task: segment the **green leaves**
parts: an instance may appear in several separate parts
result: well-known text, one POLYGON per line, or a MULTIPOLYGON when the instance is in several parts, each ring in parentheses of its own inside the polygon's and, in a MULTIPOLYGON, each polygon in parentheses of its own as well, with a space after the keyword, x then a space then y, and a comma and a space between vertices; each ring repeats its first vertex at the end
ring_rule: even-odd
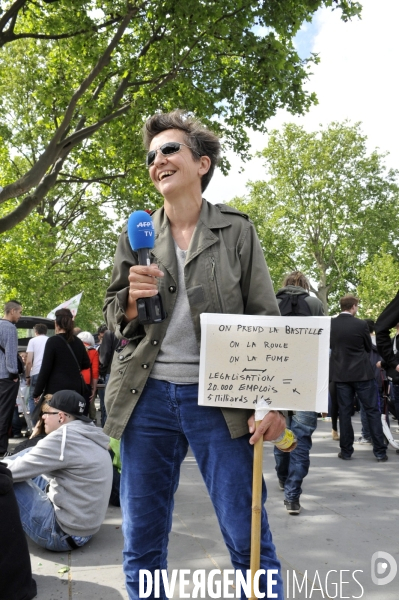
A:
MULTIPOLYGON (((10 153, 27 159, 26 173, 15 173, 13 182, 1 182, 0 204, 12 198, 19 199, 13 219, 0 218, 0 232, 8 229, 24 218, 38 205, 55 184, 59 173, 87 160, 82 144, 97 137, 103 128, 108 160, 105 164, 97 143, 90 147, 92 156, 85 165, 101 165, 103 176, 118 169, 118 164, 142 161, 141 143, 132 140, 140 131, 143 121, 156 110, 169 110, 179 107, 192 111, 224 136, 227 144, 245 156, 247 150, 245 127, 264 130, 266 122, 282 105, 294 113, 303 113, 315 99, 303 87, 312 58, 301 60, 295 50, 292 39, 301 24, 323 5, 332 6, 332 0, 274 1, 267 2, 226 0, 222 3, 214 0, 146 0, 140 4, 128 5, 123 1, 60 0, 50 3, 19 2, 19 9, 7 2, 0 25, 0 119, 14 135, 6 140, 10 153), (121 136, 117 119, 132 136, 121 136)), ((339 2, 344 15, 352 15, 354 2, 339 2)), ((134 186, 133 174, 129 169, 125 176, 134 186)))
MULTIPOLYGON (((27 311, 43 314, 67 298, 85 290, 79 314, 88 326, 101 320, 100 308, 109 272, 117 228, 134 208, 155 208, 162 200, 152 187, 145 166, 140 132, 145 119, 155 112, 182 108, 193 112, 223 137, 225 145, 244 156, 250 151, 246 128, 264 130, 266 122, 280 106, 301 114, 316 98, 302 88, 315 57, 302 61, 293 47, 293 36, 320 6, 339 6, 344 18, 355 15, 358 3, 327 0, 222 0, 144 0, 138 4, 119 0, 59 0, 55 2, 3 1, 0 17, 0 184, 0 287, 3 296, 18 295, 27 311)), ((270 242, 276 247, 278 239, 270 234, 270 242)), ((221 167, 226 171, 229 165, 226 160, 221 167)))
POLYGON ((357 288, 357 293, 361 301, 359 313, 360 318, 369 318, 376 320, 389 301, 395 296, 399 288, 399 264, 398 257, 386 251, 386 243, 377 254, 372 255, 369 259, 359 270, 359 282, 357 288))
POLYGON ((114 224, 113 220, 94 204, 100 200, 95 196, 97 191, 73 194, 74 185, 69 186, 69 196, 64 184, 60 190, 60 196, 49 198, 46 216, 36 213, 6 234, 2 235, 2 251, 0 255, 0 295, 4 301, 12 297, 18 297, 23 305, 25 314, 46 316, 51 309, 83 290, 83 296, 77 316, 77 323, 80 327, 93 331, 103 321, 102 307, 105 290, 110 279, 111 265, 117 238, 113 230, 114 224))
MULTIPOLYGON (((399 189, 397 183, 397 171, 387 170, 384 165, 384 155, 375 151, 369 154, 366 145, 366 136, 361 132, 360 124, 334 123, 319 131, 309 133, 295 124, 286 124, 281 131, 271 131, 268 145, 260 155, 264 157, 268 179, 250 184, 248 198, 234 200, 234 205, 248 213, 255 222, 273 278, 277 285, 285 273, 294 270, 302 270, 315 284, 314 291, 324 303, 327 313, 328 303, 335 308, 339 297, 357 287, 363 266, 371 263, 383 244, 388 253, 396 253, 396 223, 399 216, 399 189)), ((361 277, 368 277, 366 270, 361 277)))

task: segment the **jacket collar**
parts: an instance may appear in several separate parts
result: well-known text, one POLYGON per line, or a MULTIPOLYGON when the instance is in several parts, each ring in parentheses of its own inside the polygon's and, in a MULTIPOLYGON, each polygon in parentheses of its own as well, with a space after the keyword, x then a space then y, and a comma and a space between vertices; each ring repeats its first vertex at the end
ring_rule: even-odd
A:
MULTIPOLYGON (((218 229, 230 226, 231 224, 230 220, 215 206, 203 199, 200 215, 192 238, 190 246, 195 251, 189 251, 186 260, 186 264, 206 249, 219 241, 219 237, 213 233, 212 229, 218 229)), ((170 229, 168 218, 163 207, 153 213, 153 218, 157 242, 156 246, 152 251, 153 256, 163 264, 166 269, 170 272, 173 278, 177 281, 177 267, 175 251, 173 240, 170 229)))
POLYGON ((156 246, 151 251, 151 253, 159 263, 163 265, 166 270, 170 273, 176 284, 178 280, 178 270, 173 238, 171 234, 168 218, 163 207, 152 214, 155 231, 156 246))

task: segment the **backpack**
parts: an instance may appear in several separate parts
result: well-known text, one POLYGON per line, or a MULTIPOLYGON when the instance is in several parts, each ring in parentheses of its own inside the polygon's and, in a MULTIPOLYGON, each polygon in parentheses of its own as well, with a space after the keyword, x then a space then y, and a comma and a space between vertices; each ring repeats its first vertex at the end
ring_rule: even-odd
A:
POLYGON ((296 295, 284 292, 280 292, 276 294, 277 298, 281 300, 279 304, 279 309, 282 316, 311 316, 311 311, 309 306, 305 299, 310 295, 306 292, 296 295))

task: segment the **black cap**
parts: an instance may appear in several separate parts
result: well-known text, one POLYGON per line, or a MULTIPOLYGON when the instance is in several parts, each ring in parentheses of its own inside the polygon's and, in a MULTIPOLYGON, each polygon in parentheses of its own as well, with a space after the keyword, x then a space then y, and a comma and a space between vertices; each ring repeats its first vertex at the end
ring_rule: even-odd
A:
POLYGON ((72 390, 63 390, 54 393, 51 399, 46 403, 51 407, 62 411, 84 422, 92 422, 91 418, 83 415, 86 404, 85 399, 78 393, 72 390))

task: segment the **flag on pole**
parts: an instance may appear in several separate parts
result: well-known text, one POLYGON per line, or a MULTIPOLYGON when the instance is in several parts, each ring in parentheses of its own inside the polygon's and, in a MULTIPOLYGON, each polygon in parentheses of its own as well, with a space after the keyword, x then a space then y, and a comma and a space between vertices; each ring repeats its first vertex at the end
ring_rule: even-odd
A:
POLYGON ((75 318, 78 308, 83 292, 81 292, 81 293, 75 296, 51 310, 49 314, 48 313, 47 318, 51 319, 55 319, 55 312, 60 309, 63 308, 67 308, 71 311, 74 318, 75 318))

